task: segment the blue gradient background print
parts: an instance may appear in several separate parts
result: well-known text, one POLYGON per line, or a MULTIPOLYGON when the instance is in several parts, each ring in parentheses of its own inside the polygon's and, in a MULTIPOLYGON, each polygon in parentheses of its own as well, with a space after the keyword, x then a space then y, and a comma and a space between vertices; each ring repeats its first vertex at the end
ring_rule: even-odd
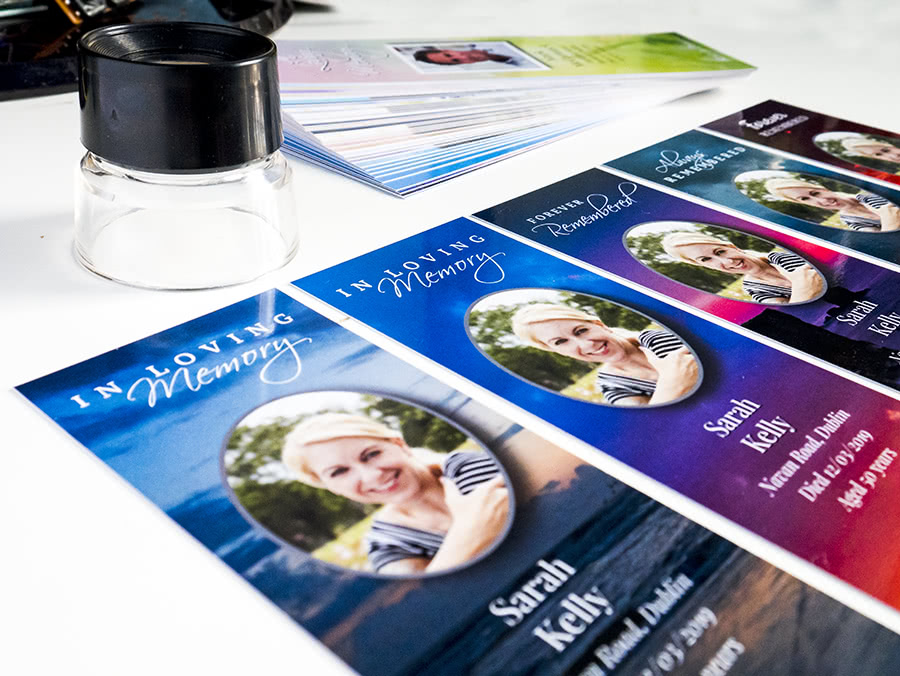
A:
POLYGON ((467 219, 459 219, 295 282, 301 288, 454 371, 725 516, 900 608, 900 586, 895 581, 900 549, 891 525, 900 519, 900 471, 889 475, 867 499, 864 508, 848 513, 837 500, 849 479, 872 462, 884 447, 900 447, 900 405, 892 399, 763 344, 528 246, 467 219), (693 395, 675 404, 654 408, 600 406, 547 391, 512 374, 485 357, 470 339, 466 329, 466 313, 477 300, 498 290, 546 287, 597 296, 641 312, 679 335, 694 349, 703 367, 703 383, 693 395), (845 409, 853 421, 831 441, 828 450, 803 465, 785 489, 770 492, 759 485, 777 473, 828 414, 845 409), (856 458, 853 470, 836 479, 827 495, 811 503, 797 491, 846 441, 861 430, 869 430, 875 439, 856 458), (764 453, 739 442, 760 419, 771 420, 780 415, 797 430, 764 453), (703 428, 731 410, 734 401, 746 399, 761 405, 755 417, 725 439, 703 428), (397 279, 409 281, 398 289, 397 279))

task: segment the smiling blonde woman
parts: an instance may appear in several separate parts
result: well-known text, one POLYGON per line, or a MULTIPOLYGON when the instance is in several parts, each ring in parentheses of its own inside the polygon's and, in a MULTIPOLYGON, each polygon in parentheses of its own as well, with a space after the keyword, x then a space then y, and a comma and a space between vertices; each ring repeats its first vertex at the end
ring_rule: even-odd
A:
POLYGON ((621 406, 657 405, 673 402, 687 395, 697 383, 699 370, 696 359, 680 338, 665 330, 645 330, 638 334, 618 328, 609 327, 598 317, 562 304, 534 303, 521 307, 512 318, 512 331, 524 344, 598 365, 597 384, 607 404, 621 406))
POLYGON ((883 197, 863 191, 853 194, 832 191, 817 183, 799 178, 769 178, 765 183, 765 188, 772 197, 796 203, 836 212, 844 225, 849 229, 864 232, 886 232, 900 229, 900 209, 883 197))
POLYGON ((740 249, 729 241, 696 232, 672 232, 663 237, 662 246, 666 253, 677 261, 715 270, 740 277, 744 292, 755 302, 766 304, 789 304, 806 302, 818 298, 822 294, 824 285, 821 275, 801 257, 787 252, 772 252, 765 254, 740 249))
POLYGON ((891 162, 900 165, 900 148, 889 143, 875 139, 863 136, 847 137, 841 141, 841 145, 849 156, 856 156, 874 159, 884 162, 891 162))
POLYGON ((472 560, 494 543, 507 526, 509 494, 498 464, 485 452, 458 451, 443 455, 429 450, 409 447, 400 432, 364 416, 338 413, 326 413, 311 417, 296 426, 286 437, 282 451, 282 462, 303 482, 360 503, 381 505, 365 538, 370 566, 376 572, 384 574, 432 573, 460 566, 472 560))

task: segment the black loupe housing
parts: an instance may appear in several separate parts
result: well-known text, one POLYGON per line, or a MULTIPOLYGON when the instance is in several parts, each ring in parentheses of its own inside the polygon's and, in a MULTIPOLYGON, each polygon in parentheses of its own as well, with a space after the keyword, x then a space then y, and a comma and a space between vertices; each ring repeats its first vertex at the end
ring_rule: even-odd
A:
POLYGON ((267 37, 241 29, 221 25, 184 22, 113 25, 87 32, 79 42, 79 96, 81 111, 81 141, 87 149, 102 158, 123 166, 158 173, 215 172, 259 159, 279 149, 283 141, 275 44, 267 37))

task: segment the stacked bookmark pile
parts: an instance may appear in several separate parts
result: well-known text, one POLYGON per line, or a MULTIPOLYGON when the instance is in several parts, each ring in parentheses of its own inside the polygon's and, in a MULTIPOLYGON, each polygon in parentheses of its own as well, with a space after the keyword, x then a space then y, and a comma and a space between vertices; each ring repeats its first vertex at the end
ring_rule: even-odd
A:
POLYGON ((447 41, 283 41, 279 43, 279 68, 285 127, 285 151, 400 196, 573 133, 606 120, 718 85, 726 79, 750 73, 753 67, 675 33, 644 35, 482 38, 447 41))

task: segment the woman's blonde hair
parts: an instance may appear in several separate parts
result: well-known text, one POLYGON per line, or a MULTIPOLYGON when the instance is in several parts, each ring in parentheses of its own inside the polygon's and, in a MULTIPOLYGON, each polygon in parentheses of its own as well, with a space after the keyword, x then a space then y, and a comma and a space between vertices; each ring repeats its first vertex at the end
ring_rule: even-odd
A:
POLYGON ((519 308, 513 316, 511 321, 513 333, 526 345, 549 351, 554 351, 536 337, 533 330, 533 325, 543 322, 564 319, 590 322, 609 328, 601 319, 593 315, 575 308, 560 304, 540 303, 532 303, 519 308))
POLYGON ((826 190, 825 187, 817 183, 794 178, 771 178, 765 181, 765 187, 769 194, 777 198, 790 200, 792 199, 784 195, 782 191, 793 188, 812 188, 826 190))
POLYGON ((337 413, 324 413, 306 419, 289 432, 284 441, 281 457, 283 464, 293 471, 301 482, 317 487, 323 487, 323 483, 309 465, 306 450, 310 444, 342 438, 353 437, 360 437, 396 441, 404 441, 401 433, 381 423, 360 415, 337 413))
POLYGON ((842 139, 841 144, 848 154, 858 155, 862 155, 858 149, 864 146, 891 146, 891 144, 864 136, 856 136, 842 139))
POLYGON ((693 245, 727 246, 736 249, 740 249, 731 242, 698 232, 687 232, 686 231, 668 233, 662 240, 662 247, 668 255, 677 261, 697 265, 699 265, 696 261, 684 255, 678 248, 693 245))

